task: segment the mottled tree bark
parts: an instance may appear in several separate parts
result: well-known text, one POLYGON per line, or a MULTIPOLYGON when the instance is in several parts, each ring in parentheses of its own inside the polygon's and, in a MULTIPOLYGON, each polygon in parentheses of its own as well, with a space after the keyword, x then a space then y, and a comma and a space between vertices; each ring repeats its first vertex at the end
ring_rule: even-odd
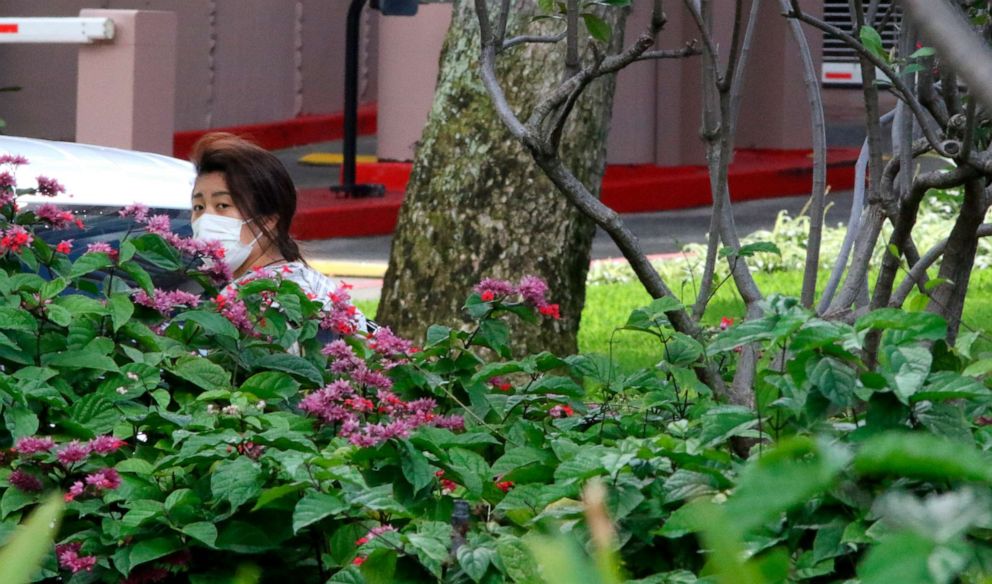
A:
MULTIPOLYGON (((479 28, 471 1, 456 0, 451 24, 443 48, 437 90, 428 122, 419 144, 394 238, 377 319, 405 336, 419 340, 430 323, 456 325, 464 319, 461 308, 473 285, 486 276, 516 280, 527 273, 542 276, 551 287, 550 300, 561 305, 561 321, 546 321, 539 327, 523 325, 516 328, 517 346, 565 354, 575 352, 594 224, 562 197, 519 142, 511 136, 495 112, 479 78, 479 28)), ((605 147, 614 90, 613 75, 594 81, 577 104, 563 140, 565 161, 581 181, 597 193, 605 164, 605 147)), ((499 77, 516 111, 528 112, 537 96, 560 84, 565 47, 546 43, 520 45, 507 50, 499 59, 499 77)), ((564 24, 545 21, 531 22, 537 3, 514 2, 507 35, 559 32, 564 24)), ((624 10, 609 10, 606 18, 614 31, 623 31, 624 10)), ((617 46, 623 40, 617 37, 610 43, 617 46)))

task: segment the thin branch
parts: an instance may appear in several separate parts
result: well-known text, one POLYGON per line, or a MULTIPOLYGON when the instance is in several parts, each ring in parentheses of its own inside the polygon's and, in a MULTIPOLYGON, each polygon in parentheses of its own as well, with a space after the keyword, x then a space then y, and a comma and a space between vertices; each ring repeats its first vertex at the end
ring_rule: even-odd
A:
POLYGON ((566 31, 553 36, 529 35, 521 35, 513 37, 503 42, 500 52, 504 51, 515 46, 523 44, 551 44, 558 43, 566 37, 566 31))
MULTIPOLYGON (((949 239, 944 239, 936 244, 914 264, 904 279, 893 294, 889 306, 900 307, 906 300, 914 287, 922 286, 927 270, 939 259, 946 249, 949 239)), ((981 238, 992 236, 992 224, 987 223, 980 225, 976 233, 976 237, 981 238)))
MULTIPOLYGON (((811 113, 811 127, 813 146, 813 177, 811 195, 810 224, 801 295, 801 303, 808 308, 812 307, 817 283, 825 208, 826 178, 827 161, 826 156, 826 126, 819 80, 809 45, 800 23, 792 19, 788 20, 790 32, 798 47, 803 67, 803 78, 811 113)), ((788 11, 789 0, 780 0, 781 9, 788 11)))
POLYGON ((495 35, 494 44, 498 47, 503 46, 506 35, 507 26, 510 8, 510 0, 501 0, 501 4, 499 18, 495 35))
POLYGON ((702 51, 698 46, 697 42, 694 40, 687 42, 681 49, 666 49, 646 51, 634 60, 639 61, 644 60, 671 59, 675 59, 701 55, 702 51))
MULTIPOLYGON (((684 4, 692 17, 703 40, 705 51, 716 61, 718 57, 718 53, 709 31, 704 22, 702 15, 695 5, 693 0, 684 0, 684 4)), ((723 83, 719 78, 719 73, 716 73, 718 84, 723 83)))
POLYGON ((564 73, 566 79, 575 75, 579 72, 580 67, 578 43, 579 0, 567 0, 566 7, 566 51, 564 73))
MULTIPOLYGON (((743 9, 742 0, 735 0, 734 17, 734 22, 729 56, 726 69, 718 86, 721 92, 725 92, 730 90, 734 81, 734 77, 738 73, 737 62, 738 56, 740 52, 740 38, 743 21, 743 9)), ((751 8, 751 17, 749 20, 753 21, 760 4, 760 0, 753 0, 751 8)))
MULTIPOLYGON (((790 0, 792 10, 787 16, 791 18, 795 18, 839 39, 880 70, 888 77, 898 97, 906 102, 917 118, 924 133, 936 151, 947 158, 952 156, 942 149, 942 140, 933 130, 928 122, 926 111, 912 93, 898 74, 883 60, 869 50, 861 43, 848 33, 822 20, 807 14, 799 7, 798 0, 790 0)), ((992 91, 992 76, 989 80, 990 91, 992 91)), ((990 103, 992 103, 992 93, 990 93, 990 103)), ((941 2, 933 2, 934 6, 941 2)))

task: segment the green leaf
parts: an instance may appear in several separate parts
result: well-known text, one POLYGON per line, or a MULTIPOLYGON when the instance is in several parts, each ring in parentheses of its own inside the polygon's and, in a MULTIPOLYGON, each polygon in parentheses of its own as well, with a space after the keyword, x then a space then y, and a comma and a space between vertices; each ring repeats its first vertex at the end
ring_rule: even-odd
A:
POLYGON ((18 530, 13 538, 5 543, 0 551, 0 582, 7 584, 28 584, 37 573, 39 566, 47 554, 51 553, 53 538, 57 535, 64 506, 61 494, 54 493, 30 515, 28 519, 18 530))
POLYGON ((747 465, 741 473, 737 486, 726 505, 726 516, 743 533, 775 519, 782 512, 806 502, 816 495, 827 490, 833 485, 851 458, 846 451, 824 444, 816 444, 807 438, 797 438, 784 441, 756 461, 747 465))
POLYGON ((871 312, 857 319, 855 326, 856 330, 874 329, 883 331, 900 330, 910 333, 901 339, 901 343, 905 344, 922 340, 940 340, 946 338, 947 331, 946 322, 943 318, 936 314, 924 312, 908 312, 893 308, 883 308, 871 312))
POLYGON ((409 440, 405 440, 401 441, 402 449, 400 456, 401 469, 404 476, 413 488, 414 492, 418 492, 422 489, 434 482, 434 474, 425 456, 411 444, 409 440))
POLYGON ((775 243, 767 241, 760 241, 741 246, 735 254, 739 257, 751 257, 758 253, 770 253, 781 256, 781 251, 775 243))
POLYGON ((450 470, 456 473, 461 482, 471 494, 477 497, 481 497, 484 483, 491 480, 491 470, 484 458, 475 452, 461 448, 452 448, 449 452, 450 470))
POLYGON ((915 59, 929 57, 934 55, 937 53, 933 47, 921 47, 912 53, 908 58, 915 59))
POLYGON ((463 545, 458 548, 456 554, 459 565, 468 576, 475 582, 480 582, 485 575, 496 553, 494 549, 489 547, 463 545))
POLYGON ((210 485, 213 496, 217 499, 229 501, 232 511, 260 494, 263 477, 257 464, 246 457, 240 457, 233 460, 227 460, 220 462, 211 475, 210 485))
POLYGON ((212 522, 196 522, 180 526, 179 531, 199 541, 210 548, 214 548, 217 540, 218 532, 217 528, 212 522))
POLYGON ((107 306, 110 311, 113 330, 115 333, 129 321, 134 311, 134 306, 130 299, 124 294, 111 294, 108 299, 107 306))
POLYGON ((152 561, 168 555, 183 548, 183 544, 178 537, 170 536, 149 539, 140 541, 130 548, 129 557, 129 564, 131 569, 138 565, 152 561))
POLYGON ((175 375, 205 390, 225 389, 230 387, 230 373, 225 369, 203 357, 187 355, 179 358, 169 370, 175 375))
POLYGON ((73 264, 69 274, 70 278, 75 279, 95 271, 104 269, 114 265, 107 253, 86 253, 79 257, 73 264))
POLYGON ((88 394, 73 405, 70 411, 72 421, 91 431, 95 435, 109 433, 121 418, 120 413, 107 398, 99 394, 88 394))
POLYGON ((860 40, 866 49, 887 63, 889 58, 887 53, 884 48, 881 36, 875 28, 864 24, 859 31, 860 40))
POLYGON ((185 311, 175 317, 176 322, 192 321, 200 325, 207 333, 237 339, 239 336, 239 331, 227 318, 215 312, 210 312, 202 310, 185 311))
POLYGON ((605 43, 610 40, 612 31, 607 23, 595 14, 589 13, 583 13, 582 17, 586 27, 592 37, 597 40, 605 43))
POLYGON ((542 582, 536 562, 522 541, 514 537, 501 537, 497 545, 497 552, 501 562, 503 570, 510 579, 514 582, 526 584, 537 584, 542 582))
POLYGON ((939 481, 959 480, 981 482, 992 485, 992 461, 985 455, 969 445, 928 434, 891 431, 868 439, 854 457, 854 468, 859 473, 873 476, 884 475, 901 476, 939 481))
POLYGON ((0 520, 5 519, 12 513, 36 502, 38 498, 37 494, 24 492, 17 488, 9 487, 4 492, 0 500, 0 520))
POLYGON ((19 308, 7 306, 0 306, 0 329, 7 330, 17 330, 29 332, 33 332, 37 330, 37 323, 33 315, 25 310, 19 308))
POLYGON ((809 376, 809 380, 823 396, 836 406, 843 408, 850 406, 857 383, 857 378, 854 370, 846 364, 836 359, 825 357, 816 362, 809 376))
POLYGON ((281 371, 305 379, 315 386, 323 386, 324 382, 323 376, 318 368, 309 361, 300 357, 284 353, 266 355, 254 363, 255 369, 265 369, 281 371))
POLYGON ((452 328, 434 324, 429 327, 426 334, 426 347, 432 347, 438 344, 449 340, 452 332, 452 328))
POLYGON ((511 354, 509 345, 510 339, 510 334, 508 324, 502 320, 488 319, 480 322, 478 333, 473 340, 473 344, 488 347, 504 358, 510 358, 511 354))
POLYGON ((251 376, 240 386, 240 391, 253 394, 261 399, 271 401, 278 399, 290 400, 299 394, 300 384, 286 373, 275 371, 266 371, 251 376))
POLYGON ((182 266, 181 259, 175 249, 156 234, 148 233, 132 239, 130 241, 137 251, 138 255, 152 264, 166 271, 178 271, 182 266))
POLYGON ((989 389, 973 378, 964 376, 948 371, 943 371, 932 375, 923 389, 919 390, 912 396, 910 401, 915 403, 922 400, 937 401, 942 401, 960 399, 987 399, 992 393, 989 389))
POLYGON ((387 549, 378 549, 371 553, 362 564, 359 569, 364 580, 365 584, 391 584, 396 581, 394 577, 396 569, 397 555, 395 551, 387 549))
POLYGON ((118 371, 117 365, 112 358, 102 353, 86 348, 78 350, 71 350, 58 353, 47 354, 42 356, 42 363, 47 366, 78 369, 92 369, 102 371, 118 371))
POLYGON ((931 584, 935 581, 931 576, 928 564, 935 545, 932 541, 914 533, 899 533, 884 539, 876 546, 872 547, 857 570, 862 584, 931 584))
POLYGON ((276 501, 278 501, 286 497, 297 493, 309 487, 306 483, 291 483, 281 485, 264 490, 259 497, 255 505, 251 510, 254 511, 261 509, 276 501))
POLYGON ((150 295, 154 294, 154 286, 151 277, 143 267, 134 261, 122 261, 118 267, 134 280, 140 288, 150 295))
POLYGON ((748 408, 740 406, 719 406, 710 408, 702 417, 702 431, 699 438, 702 447, 708 447, 723 443, 733 436, 750 435, 753 427, 757 425, 757 418, 754 411, 748 408))
POLYGON ((669 341, 665 343, 665 348, 663 354, 664 361, 675 367, 683 367, 688 366, 694 363, 703 355, 704 349, 700 343, 691 337, 682 333, 676 332, 670 337, 669 341))
POLYGON ((297 504, 293 513, 293 532, 297 533, 302 529, 329 516, 338 514, 348 509, 349 505, 343 498, 336 494, 330 494, 317 491, 309 491, 297 504))
POLYGON ((122 523, 125 527, 136 528, 152 519, 163 516, 165 507, 161 501, 143 499, 131 502, 127 505, 129 509, 122 519, 122 523))
POLYGON ((908 404, 913 395, 921 389, 929 374, 933 358, 931 351, 923 346, 886 346, 883 351, 887 367, 882 370, 883 375, 890 383, 894 392, 903 403, 908 404))

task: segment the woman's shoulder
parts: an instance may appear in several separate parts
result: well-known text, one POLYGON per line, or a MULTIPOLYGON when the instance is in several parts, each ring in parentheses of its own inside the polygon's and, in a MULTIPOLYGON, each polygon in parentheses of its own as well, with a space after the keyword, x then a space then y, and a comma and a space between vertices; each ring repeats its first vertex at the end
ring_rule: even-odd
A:
POLYGON ((328 293, 333 292, 337 286, 330 278, 301 261, 288 262, 279 267, 282 277, 287 280, 297 283, 303 291, 312 294, 318 298, 326 298, 328 293))

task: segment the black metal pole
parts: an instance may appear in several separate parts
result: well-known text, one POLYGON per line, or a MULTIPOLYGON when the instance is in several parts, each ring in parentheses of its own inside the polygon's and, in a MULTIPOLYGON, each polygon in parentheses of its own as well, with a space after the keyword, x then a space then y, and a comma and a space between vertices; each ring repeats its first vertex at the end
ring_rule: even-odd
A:
POLYGON ((359 69, 360 28, 362 11, 367 0, 351 0, 346 19, 345 78, 343 156, 341 171, 340 185, 330 189, 340 195, 357 197, 374 196, 381 196, 385 193, 382 185, 356 185, 356 154, 359 69))
POLYGON ((358 80, 360 33, 361 16, 366 0, 352 0, 347 13, 346 24, 345 76, 344 131, 343 160, 341 185, 350 189, 355 183, 357 122, 358 80))

